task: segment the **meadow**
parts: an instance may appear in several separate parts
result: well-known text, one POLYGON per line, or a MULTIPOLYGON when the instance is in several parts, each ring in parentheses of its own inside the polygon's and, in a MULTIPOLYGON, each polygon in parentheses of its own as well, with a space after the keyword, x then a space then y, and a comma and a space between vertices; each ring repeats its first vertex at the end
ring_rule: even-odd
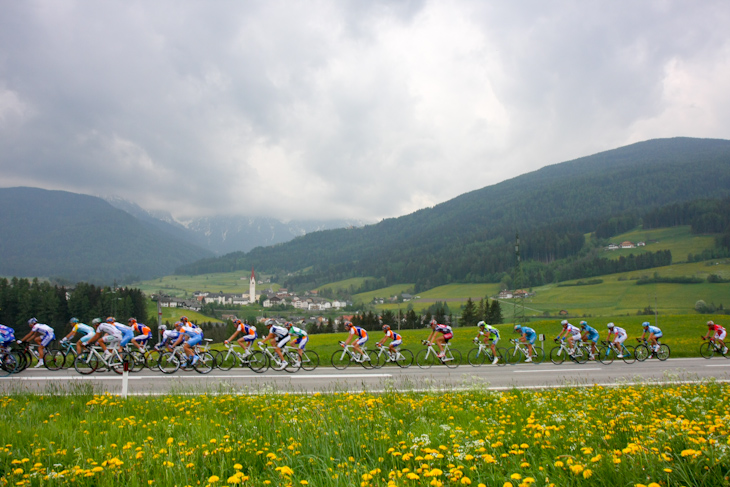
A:
POLYGON ((480 389, 429 392, 395 391, 367 393, 224 395, 177 395, 121 399, 115 396, 78 394, 59 397, 9 394, 1 398, 4 437, 0 450, 0 485, 148 486, 301 485, 344 487, 446 485, 521 487, 542 486, 671 486, 728 485, 730 414, 730 385, 713 382, 633 385, 497 392, 480 389))

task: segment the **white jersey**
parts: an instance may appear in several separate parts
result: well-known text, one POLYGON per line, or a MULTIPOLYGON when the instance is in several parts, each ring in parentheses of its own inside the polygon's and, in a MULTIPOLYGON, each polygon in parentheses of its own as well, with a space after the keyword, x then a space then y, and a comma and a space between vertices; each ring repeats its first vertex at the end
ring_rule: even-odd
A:
POLYGON ((43 336, 49 335, 54 335, 54 331, 53 328, 46 324, 37 323, 32 327, 31 331, 36 332, 43 336))
POLYGON ((612 330, 609 331, 609 333, 613 333, 617 335, 615 336, 627 336, 627 331, 626 333, 625 329, 618 327, 615 326, 612 330))
POLYGON ((565 326, 564 330, 568 332, 568 334, 573 335, 580 335, 581 333, 581 329, 571 324, 569 324, 565 326))
POLYGON ((116 327, 110 323, 100 323, 96 329, 97 333, 104 333, 120 339, 122 338, 122 332, 116 327))

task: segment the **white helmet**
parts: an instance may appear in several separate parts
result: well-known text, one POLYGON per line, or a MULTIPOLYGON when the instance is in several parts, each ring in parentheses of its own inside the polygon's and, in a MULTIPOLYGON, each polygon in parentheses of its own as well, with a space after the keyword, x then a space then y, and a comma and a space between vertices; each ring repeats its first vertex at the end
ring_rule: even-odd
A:
POLYGON ((167 326, 163 324, 164 325, 160 325, 159 328, 160 331, 165 331, 167 330, 167 326))
POLYGON ((607 324, 607 328, 611 329, 615 326, 613 322, 610 322, 607 324))

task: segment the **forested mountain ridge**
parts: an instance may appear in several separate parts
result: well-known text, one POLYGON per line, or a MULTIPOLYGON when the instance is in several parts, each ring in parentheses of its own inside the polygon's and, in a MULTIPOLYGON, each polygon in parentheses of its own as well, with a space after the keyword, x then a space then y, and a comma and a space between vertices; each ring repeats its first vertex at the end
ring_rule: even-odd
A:
POLYGON ((169 274, 178 266, 213 254, 181 239, 174 239, 149 225, 95 197, 61 191, 49 191, 36 188, 17 187, 0 189, 0 275, 23 277, 59 277, 69 282, 83 281, 109 283, 115 279, 119 282, 136 280, 169 274))
POLYGON ((643 214, 658 207, 700 199, 724 198, 730 196, 730 141, 713 139, 673 138, 647 141, 558 164, 462 195, 439 205, 361 228, 333 230, 313 233, 287 243, 202 261, 178 268, 180 275, 247 269, 254 265, 261 272, 294 272, 309 269, 306 275, 290 278, 291 282, 327 282, 355 276, 376 276, 388 283, 415 282, 420 289, 450 282, 495 282, 514 265, 514 237, 520 232, 523 258, 546 262, 575 255, 584 245, 583 234, 591 232, 611 217, 632 212, 643 214))

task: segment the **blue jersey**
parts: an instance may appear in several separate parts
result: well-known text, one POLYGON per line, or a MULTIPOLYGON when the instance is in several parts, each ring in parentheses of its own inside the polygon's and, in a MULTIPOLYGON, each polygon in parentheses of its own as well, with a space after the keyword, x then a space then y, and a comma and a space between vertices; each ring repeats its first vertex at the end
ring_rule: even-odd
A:
POLYGON ((598 338, 599 334, 597 330, 591 326, 587 325, 583 330, 586 334, 588 338, 598 338))
POLYGON ((647 333, 651 333, 655 335, 656 336, 660 336, 663 334, 662 333, 661 329, 655 326, 650 326, 645 330, 647 333))
POLYGON ((4 325, 0 325, 0 343, 7 343, 12 342, 15 338, 13 329, 4 325))

